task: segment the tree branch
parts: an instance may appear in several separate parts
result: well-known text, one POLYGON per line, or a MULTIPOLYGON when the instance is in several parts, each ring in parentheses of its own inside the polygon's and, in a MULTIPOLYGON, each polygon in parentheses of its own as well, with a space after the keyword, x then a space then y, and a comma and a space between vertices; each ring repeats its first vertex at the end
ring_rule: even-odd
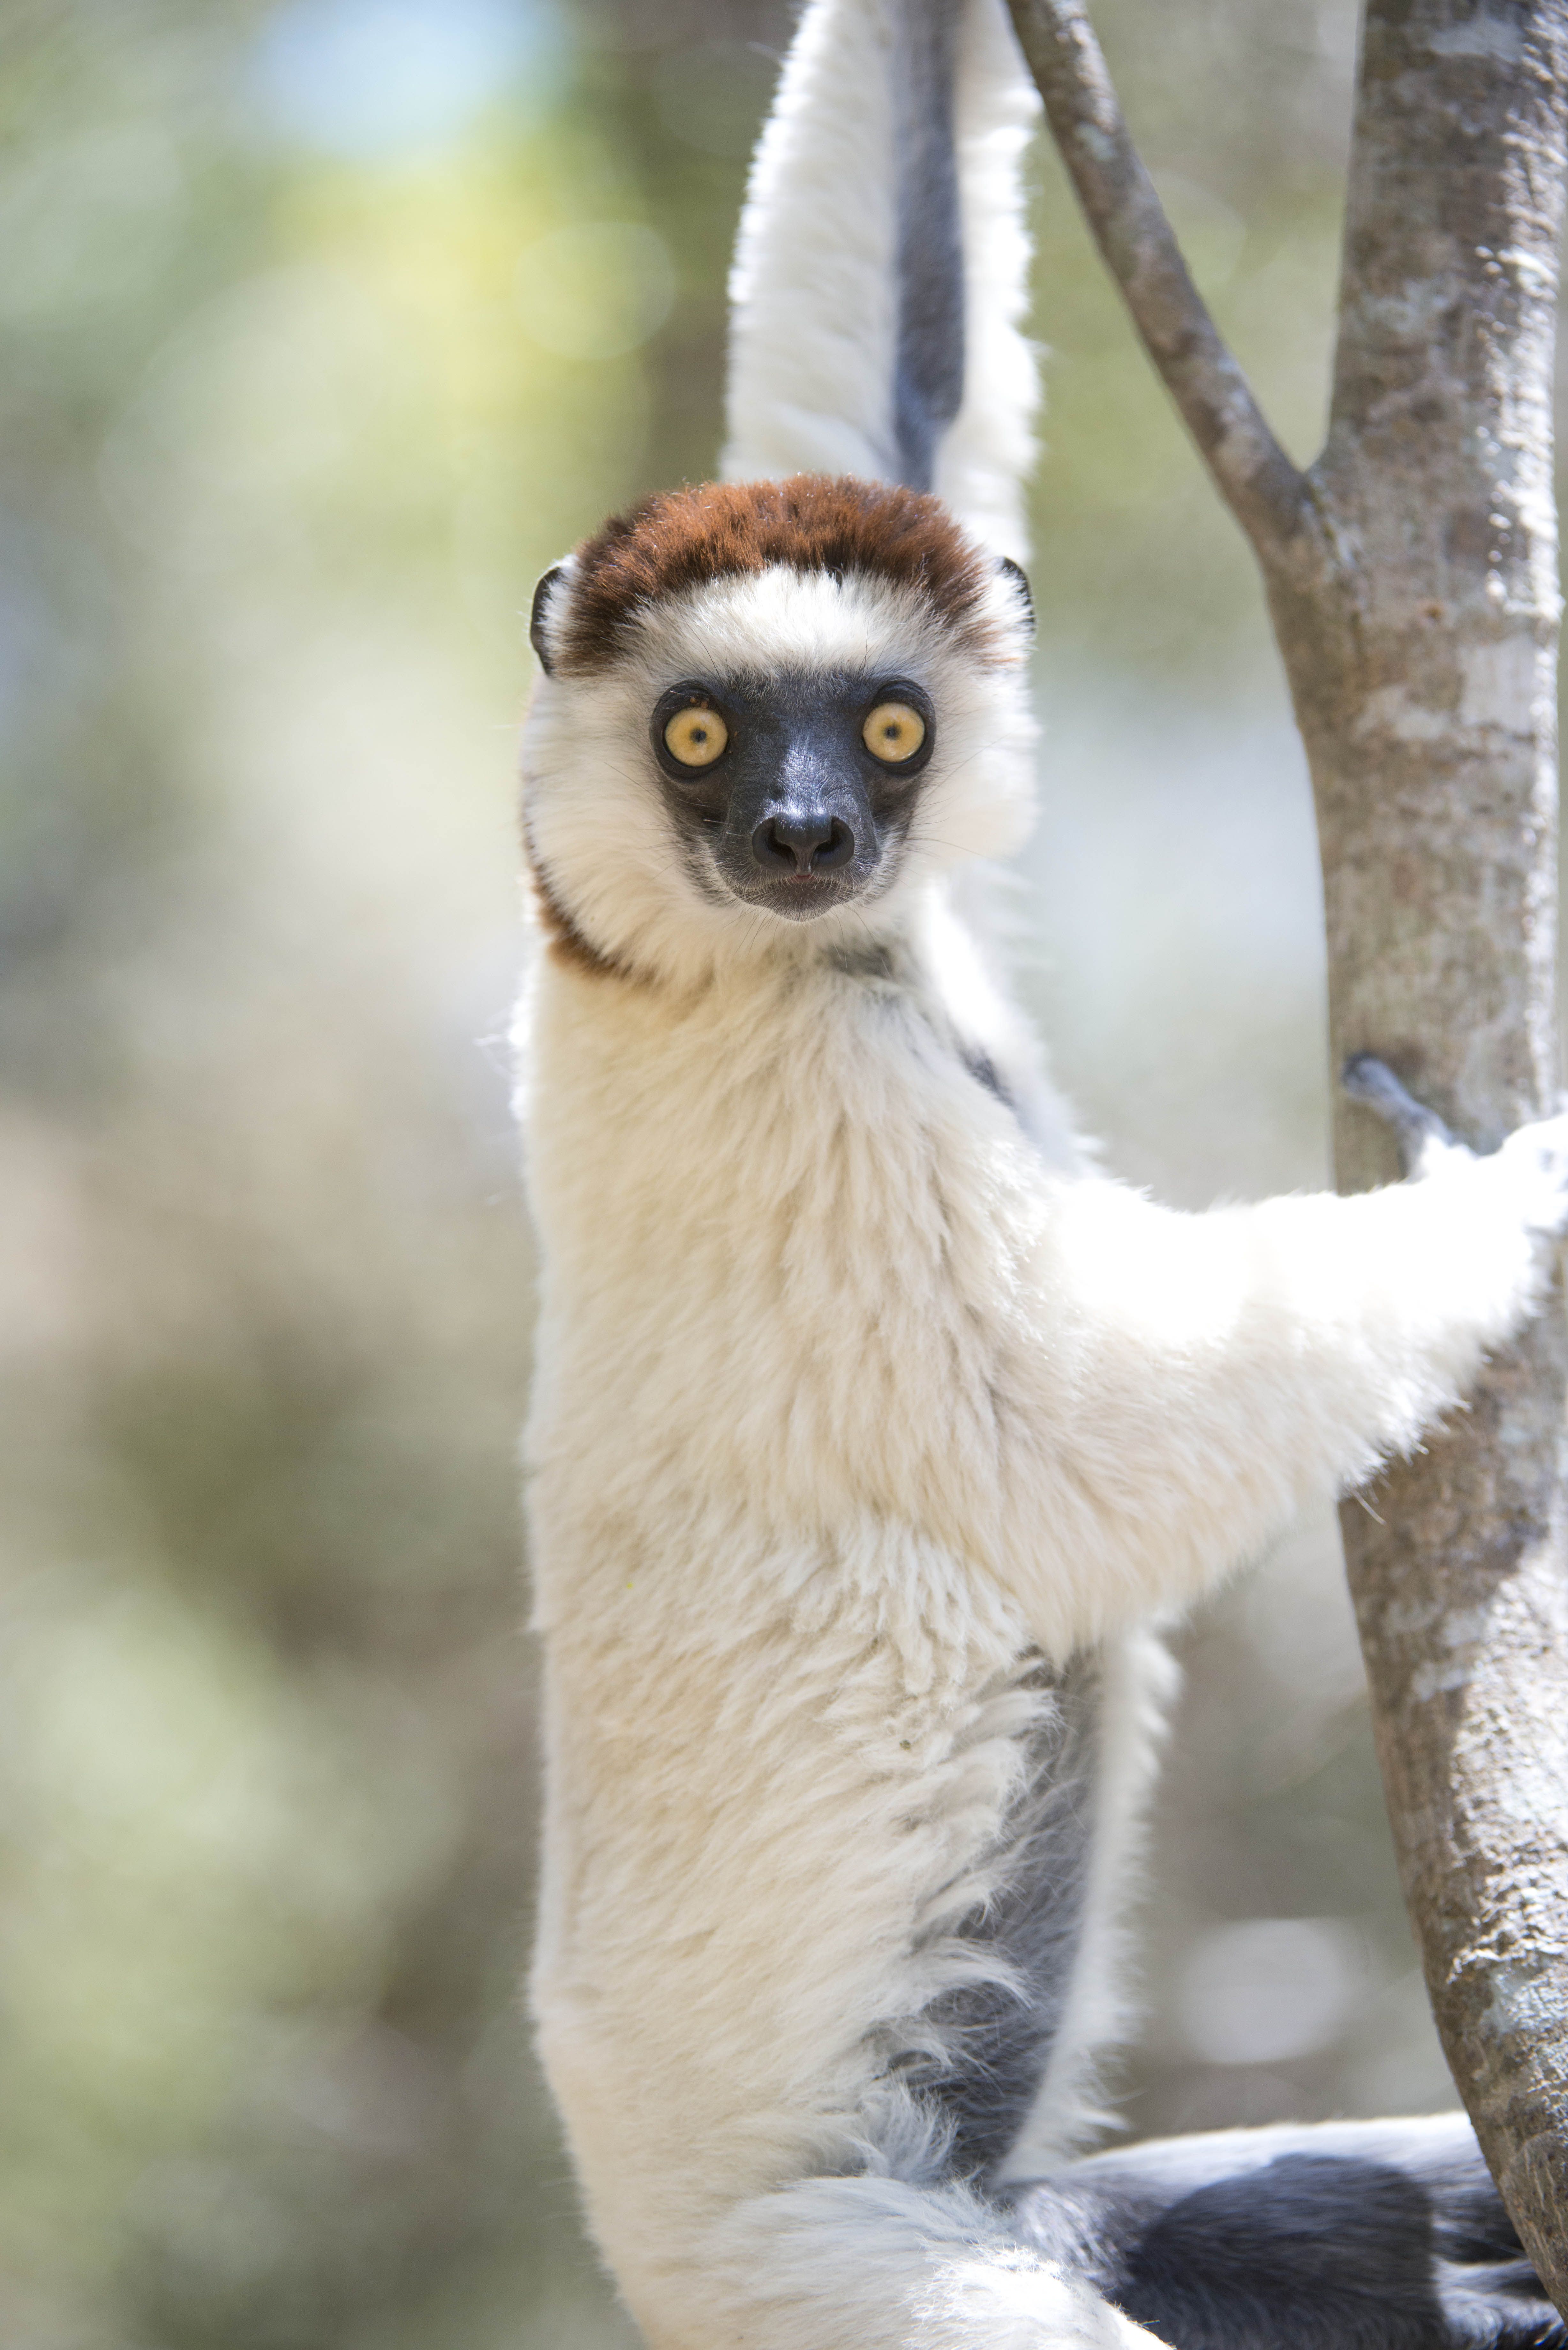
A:
POLYGON ((1279 444, 1190 276, 1155 188, 1129 137, 1101 49, 1079 0, 1008 0, 1014 27, 1092 232, 1127 303, 1135 326, 1228 504, 1266 566, 1298 530, 1308 499, 1303 477, 1279 444))

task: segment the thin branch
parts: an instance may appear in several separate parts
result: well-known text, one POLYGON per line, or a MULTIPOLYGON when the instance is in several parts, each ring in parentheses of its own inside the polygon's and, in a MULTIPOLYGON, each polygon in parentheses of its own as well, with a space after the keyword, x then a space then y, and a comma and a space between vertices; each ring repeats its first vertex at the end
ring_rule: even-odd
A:
POLYGON ((1133 321, 1222 494, 1262 560, 1269 561, 1295 532, 1306 495, 1303 476, 1280 446, 1189 275, 1154 186, 1129 137, 1101 49, 1079 0, 1008 0, 1016 32, 1093 234, 1127 304, 1133 321))

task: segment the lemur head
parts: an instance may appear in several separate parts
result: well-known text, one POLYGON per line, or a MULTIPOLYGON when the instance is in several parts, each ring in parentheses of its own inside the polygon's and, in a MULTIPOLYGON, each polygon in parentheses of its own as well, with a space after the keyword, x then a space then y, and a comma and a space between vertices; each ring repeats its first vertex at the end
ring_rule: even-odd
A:
POLYGON ((1033 619, 1023 573, 976 547, 935 497, 864 480, 800 476, 783 482, 708 485, 654 497, 610 522, 539 583, 530 632, 544 671, 524 738, 524 827, 530 861, 553 928, 578 953, 630 968, 691 971, 732 955, 793 954, 888 932, 937 876, 960 860, 1015 847, 1028 816, 1033 736, 1024 674, 1033 619))

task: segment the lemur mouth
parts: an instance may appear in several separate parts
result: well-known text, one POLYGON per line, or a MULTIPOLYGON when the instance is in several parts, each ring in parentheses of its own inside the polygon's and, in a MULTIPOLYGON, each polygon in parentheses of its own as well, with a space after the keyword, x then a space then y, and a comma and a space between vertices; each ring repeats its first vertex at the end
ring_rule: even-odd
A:
POLYGON ((805 872, 753 882, 743 890, 731 891, 746 907, 765 910, 789 921, 804 922, 845 906, 861 894, 865 878, 844 872, 805 872))

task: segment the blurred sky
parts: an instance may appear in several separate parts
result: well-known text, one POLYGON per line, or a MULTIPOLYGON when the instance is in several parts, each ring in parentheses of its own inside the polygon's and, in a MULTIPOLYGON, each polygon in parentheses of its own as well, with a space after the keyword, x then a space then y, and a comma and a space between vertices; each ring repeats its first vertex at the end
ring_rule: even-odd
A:
MULTIPOLYGON (((6 1428, 0 1715, 0 2340, 15 2350, 596 2350, 630 2338, 577 2235, 573 2191, 518 2016, 534 1825, 532 1663, 523 1625, 514 1443, 526 1382, 530 1280, 502 1043, 518 957, 513 764, 530 669, 522 619, 536 573, 618 503, 711 468, 719 434, 723 276, 748 155, 791 14, 767 0, 12 0, 0 23, 0 1253, 6 1428)), ((1325 1099, 1318 894, 1306 783, 1247 556, 1206 484, 1100 276, 1052 156, 1039 157, 1037 332, 1050 349, 1033 568, 1047 733, 1040 830, 1018 868, 1015 955, 1064 1076, 1115 1166, 1184 1202, 1324 1180, 1325 1099)), ((1331 1525, 1305 1525, 1181 1638, 1189 1687, 1151 1841, 1147 2031, 1126 2072, 1135 2130, 1450 2103, 1396 1890, 1331 1525)), ((1354 27, 1349 0, 1104 0, 1096 9, 1138 132, 1198 271, 1293 451, 1310 456, 1323 423, 1354 27)))

